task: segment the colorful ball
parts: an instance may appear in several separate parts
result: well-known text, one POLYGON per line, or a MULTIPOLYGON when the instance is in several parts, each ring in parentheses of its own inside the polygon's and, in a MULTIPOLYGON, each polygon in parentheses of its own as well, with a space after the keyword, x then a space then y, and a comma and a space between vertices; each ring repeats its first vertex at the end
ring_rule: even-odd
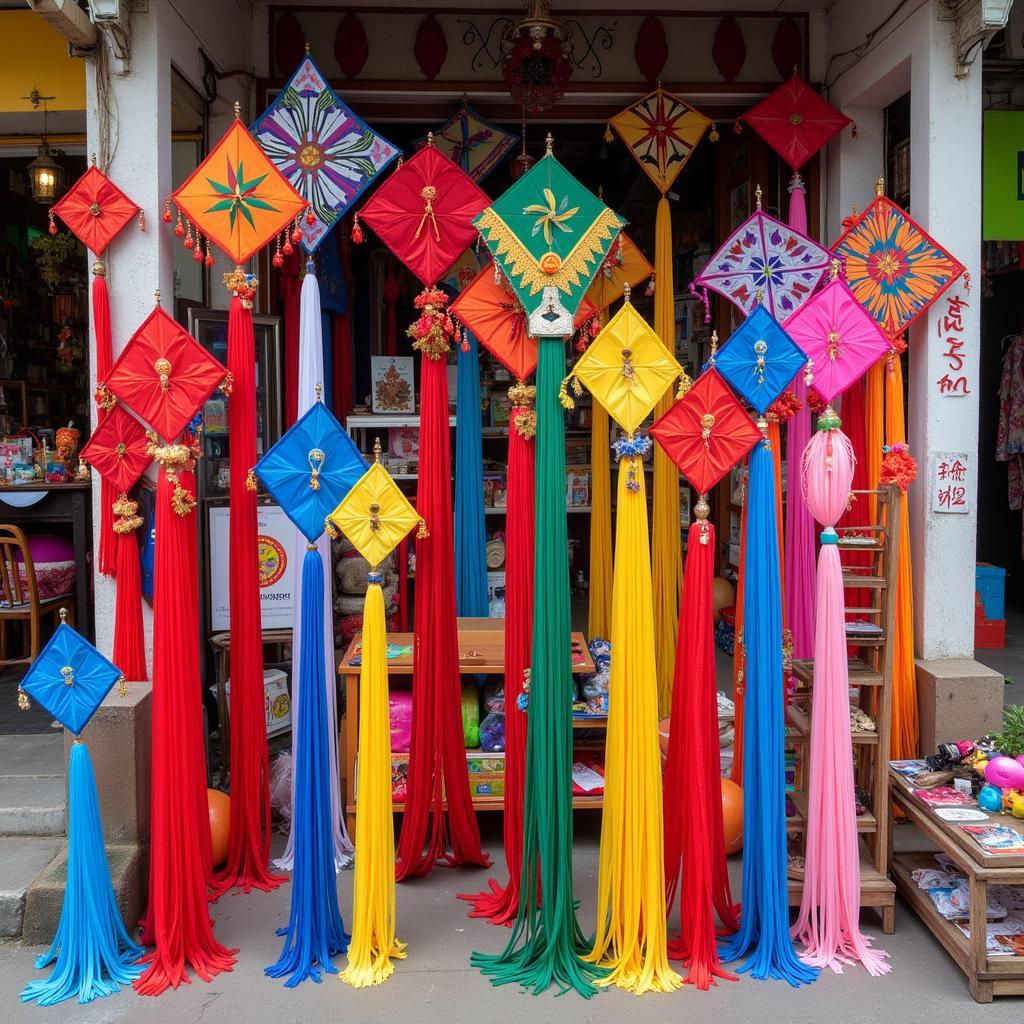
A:
POLYGON ((988 784, 983 787, 980 791, 977 799, 980 808, 990 812, 997 812, 1002 810, 1003 804, 1003 799, 1002 792, 998 787, 988 784))
POLYGON ((736 853, 742 848, 744 819, 743 810, 743 792, 740 786, 729 779, 723 778, 721 783, 722 793, 723 823, 723 830, 726 854, 730 855, 736 853))
POLYGON ((229 849, 230 825, 230 797, 225 793, 219 790, 210 788, 208 792, 208 809, 211 838, 212 862, 214 867, 220 866, 227 860, 229 849))
POLYGON ((1002 755, 998 755, 989 760, 985 770, 985 776, 986 782, 1001 789, 1024 789, 1024 767, 1014 759, 1002 755))
POLYGON ((716 577, 713 581, 713 618, 715 626, 721 621, 721 612, 723 608, 733 605, 735 601, 735 591, 733 585, 727 580, 721 577, 716 577))

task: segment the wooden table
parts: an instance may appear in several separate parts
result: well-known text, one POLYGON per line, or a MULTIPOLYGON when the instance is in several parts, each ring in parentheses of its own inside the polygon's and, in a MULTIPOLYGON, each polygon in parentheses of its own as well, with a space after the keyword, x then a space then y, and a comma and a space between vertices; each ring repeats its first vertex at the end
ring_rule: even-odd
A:
POLYGON ((71 526, 75 556, 75 628, 89 640, 94 640, 91 591, 92 532, 91 527, 91 483, 87 481, 73 481, 66 483, 36 483, 20 485, 0 484, 0 522, 15 525, 27 531, 40 526, 57 525, 71 526), (39 501, 24 507, 11 506, 1 499, 8 494, 28 495, 40 493, 44 495, 39 501))
MULTIPOLYGON (((492 618, 458 618, 458 640, 460 673, 467 675, 504 675, 504 620, 492 618)), ((344 732, 345 746, 345 768, 346 818, 349 834, 354 836, 355 822, 355 764, 358 746, 359 694, 360 665, 351 663, 361 645, 361 634, 356 634, 346 651, 338 669, 345 687, 346 707, 344 732)), ((583 652, 583 661, 572 666, 573 674, 593 674, 595 669, 582 632, 572 632, 572 644, 583 652)), ((412 677, 413 659, 411 654, 388 660, 388 676, 412 677)), ((475 811, 503 810, 503 797, 473 796, 475 811)), ((411 647, 415 641, 413 633, 388 633, 386 643, 411 647)), ((607 719, 588 717, 574 719, 574 728, 604 728, 607 719)), ((602 796, 574 796, 573 807, 601 807, 602 796)), ((404 804, 395 803, 394 810, 404 810, 404 804)))
MULTIPOLYGON (((1024 956, 988 957, 986 947, 987 886, 995 884, 1024 885, 1024 851, 1018 854, 987 854, 959 824, 946 822, 937 817, 932 809, 914 798, 909 780, 890 770, 890 789, 892 800, 924 834, 955 862, 968 878, 970 901, 970 939, 939 914, 928 894, 918 887, 911 874, 917 868, 936 868, 932 853, 908 852, 896 853, 891 860, 894 881, 904 897, 966 975, 972 995, 977 1002, 991 1002, 995 995, 1024 995, 1024 956)), ((1004 825, 1024 834, 1024 822, 996 813, 989 815, 989 824, 1004 825)))

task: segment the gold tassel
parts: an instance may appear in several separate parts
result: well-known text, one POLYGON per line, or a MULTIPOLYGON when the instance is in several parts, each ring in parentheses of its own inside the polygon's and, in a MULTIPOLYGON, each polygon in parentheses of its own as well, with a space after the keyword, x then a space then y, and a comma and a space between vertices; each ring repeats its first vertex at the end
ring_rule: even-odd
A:
POLYGON ((18 698, 17 696, 19 710, 24 711, 30 710, 32 706, 31 702, 27 693, 19 686, 18 691, 18 698))
POLYGON ((419 526, 416 537, 420 540, 429 538, 430 535, 426 525, 425 520, 421 518, 419 524, 419 526))
POLYGON ((117 681, 119 696, 123 698, 128 697, 128 690, 125 677, 122 674, 117 681))
POLYGON ((568 391, 568 385, 570 380, 575 380, 571 375, 561 381, 558 394, 559 400, 563 408, 567 410, 573 410, 575 407, 575 403, 568 391))
POLYGON ((250 468, 247 473, 245 483, 246 489, 251 492, 256 492, 258 489, 258 481, 253 468, 250 468))
POLYGON ((681 399, 686 396, 692 387, 693 382, 689 375, 684 370, 680 375, 676 395, 676 400, 681 399))

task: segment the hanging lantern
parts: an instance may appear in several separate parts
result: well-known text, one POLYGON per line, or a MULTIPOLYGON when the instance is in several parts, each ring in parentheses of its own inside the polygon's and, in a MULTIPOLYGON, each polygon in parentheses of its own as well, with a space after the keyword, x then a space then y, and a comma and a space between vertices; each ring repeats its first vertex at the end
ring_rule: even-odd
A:
POLYGON ((548 110, 563 96, 573 69, 574 36, 567 24, 551 17, 549 0, 527 0, 525 17, 509 25, 502 36, 501 47, 503 56, 502 73, 513 99, 528 112, 535 114, 548 110))

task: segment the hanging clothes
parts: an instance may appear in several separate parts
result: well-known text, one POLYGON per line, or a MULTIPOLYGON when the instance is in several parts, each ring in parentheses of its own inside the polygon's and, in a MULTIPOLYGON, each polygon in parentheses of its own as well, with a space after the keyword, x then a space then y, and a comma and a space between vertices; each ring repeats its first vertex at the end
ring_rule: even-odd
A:
MULTIPOLYGON (((1024 334, 1014 336, 1004 357, 999 392, 1000 403, 995 458, 1008 463, 1008 504, 1011 509, 1020 511, 1024 502, 1024 334)), ((1022 531, 1022 553, 1024 553, 1024 531, 1022 531)))

